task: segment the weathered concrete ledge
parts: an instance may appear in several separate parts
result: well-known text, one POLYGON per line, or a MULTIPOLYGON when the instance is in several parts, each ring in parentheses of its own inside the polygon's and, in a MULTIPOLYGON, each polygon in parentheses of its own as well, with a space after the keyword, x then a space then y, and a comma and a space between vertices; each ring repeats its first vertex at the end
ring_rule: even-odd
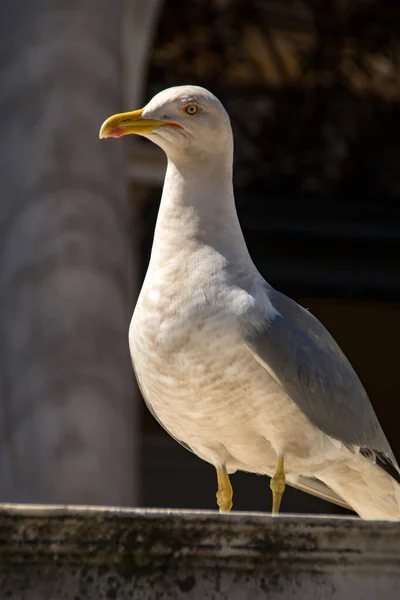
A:
POLYGON ((267 515, 235 513, 228 515, 199 511, 132 510, 113 508, 21 506, 4 505, 0 507, 0 599, 43 600, 161 599, 165 598, 251 600, 292 598, 300 599, 360 598, 374 600, 381 597, 390 600, 400 598, 400 522, 369 522, 354 518, 281 516, 273 518, 267 515))

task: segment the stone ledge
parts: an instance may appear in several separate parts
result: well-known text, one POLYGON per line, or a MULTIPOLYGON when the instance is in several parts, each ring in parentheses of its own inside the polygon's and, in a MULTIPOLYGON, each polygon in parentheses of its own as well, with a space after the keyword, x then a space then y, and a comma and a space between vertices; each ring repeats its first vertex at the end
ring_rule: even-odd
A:
POLYGON ((15 598, 19 600, 60 599, 76 600, 177 598, 198 599, 208 598, 236 600, 265 598, 282 599, 294 594, 298 598, 350 598, 377 599, 381 593, 388 600, 400 598, 400 522, 379 522, 363 521, 357 518, 294 516, 284 515, 277 517, 255 513, 234 513, 222 515, 212 511, 182 511, 81 507, 56 507, 1 505, 0 510, 0 598, 15 598))

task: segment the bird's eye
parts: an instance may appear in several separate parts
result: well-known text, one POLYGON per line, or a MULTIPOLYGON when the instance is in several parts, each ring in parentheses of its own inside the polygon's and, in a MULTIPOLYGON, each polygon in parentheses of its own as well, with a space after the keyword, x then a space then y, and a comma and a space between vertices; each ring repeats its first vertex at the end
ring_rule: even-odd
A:
POLYGON ((184 109, 185 113, 191 116, 195 115, 198 111, 199 109, 197 105, 195 104, 188 104, 184 109))

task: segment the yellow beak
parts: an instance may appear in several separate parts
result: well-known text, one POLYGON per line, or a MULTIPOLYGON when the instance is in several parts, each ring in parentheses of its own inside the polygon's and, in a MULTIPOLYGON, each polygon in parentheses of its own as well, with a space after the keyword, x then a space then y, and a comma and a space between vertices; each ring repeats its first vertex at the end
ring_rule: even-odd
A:
POLYGON ((103 123, 100 129, 99 136, 100 139, 109 137, 118 138, 125 135, 134 134, 143 134, 150 133, 155 129, 164 126, 171 126, 179 128, 183 128, 177 123, 163 120, 142 118, 143 109, 135 111, 117 114, 110 117, 103 123))

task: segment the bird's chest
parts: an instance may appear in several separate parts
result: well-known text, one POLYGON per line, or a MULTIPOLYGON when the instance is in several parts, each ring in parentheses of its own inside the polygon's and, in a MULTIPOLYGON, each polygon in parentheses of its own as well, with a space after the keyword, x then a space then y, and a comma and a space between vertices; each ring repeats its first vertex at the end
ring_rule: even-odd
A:
POLYGON ((201 298, 174 306, 170 305, 168 310, 159 310, 157 305, 148 305, 145 300, 139 302, 133 317, 130 330, 130 345, 133 363, 140 382, 146 392, 163 396, 169 393, 176 394, 178 388, 182 391, 192 392, 195 386, 201 387, 218 377, 222 369, 235 359, 232 350, 239 336, 238 326, 233 316, 227 314, 218 307, 201 298))
POLYGON ((191 255, 191 261, 180 259, 178 253, 175 261, 171 261, 158 270, 157 277, 151 270, 148 274, 133 315, 130 330, 130 346, 134 366, 139 378, 148 380, 153 379, 159 382, 171 380, 171 385, 187 385, 191 381, 198 381, 202 373, 212 373, 221 368, 220 363, 230 361, 233 344, 240 336, 241 319, 251 313, 253 299, 247 291, 236 283, 231 283, 232 278, 226 265, 207 248, 202 248, 191 255), (209 265, 206 274, 201 266, 204 262, 209 265), (153 370, 149 374, 150 364, 153 370))
POLYGON ((238 317, 201 294, 184 301, 175 304, 172 298, 168 309, 160 310, 156 297, 142 295, 135 310, 130 329, 130 348, 136 375, 144 396, 162 423, 171 431, 181 423, 181 429, 185 429, 195 420, 199 427, 216 426, 219 418, 228 411, 225 404, 229 399, 232 408, 233 396, 238 386, 237 378, 243 375, 245 355, 237 350, 242 349, 238 317))

